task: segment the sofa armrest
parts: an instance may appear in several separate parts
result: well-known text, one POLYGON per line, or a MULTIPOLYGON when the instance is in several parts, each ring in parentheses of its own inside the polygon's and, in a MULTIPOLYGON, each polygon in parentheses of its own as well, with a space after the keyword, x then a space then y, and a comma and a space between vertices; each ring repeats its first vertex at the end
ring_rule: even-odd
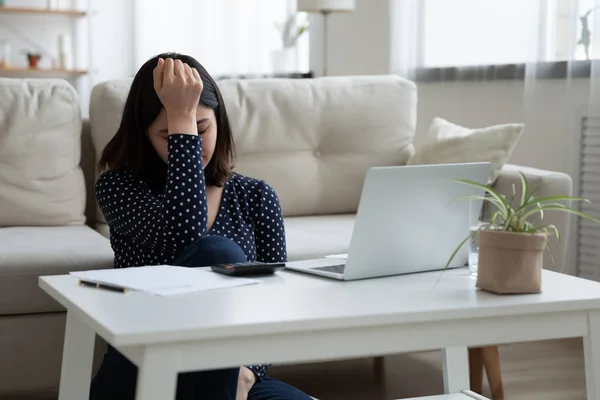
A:
MULTIPOLYGON (((571 177, 567 174, 563 173, 507 164, 503 168, 493 187, 509 199, 512 195, 513 191, 512 187, 514 183, 516 191, 516 195, 520 197, 521 189, 521 182, 519 171, 525 174, 529 182, 531 188, 536 187, 543 182, 543 185, 536 194, 536 197, 541 197, 561 195, 572 196, 573 190, 571 177)), ((560 242, 554 238, 550 240, 549 245, 556 264, 556 268, 552 263, 552 259, 548 251, 544 256, 544 268, 553 269, 563 272, 572 274, 576 273, 575 266, 565 265, 567 259, 568 247, 571 224, 571 214, 563 212, 548 212, 544 214, 543 224, 552 224, 556 226, 561 235, 560 242)), ((537 214, 532 222, 536 224, 543 223, 537 214)))

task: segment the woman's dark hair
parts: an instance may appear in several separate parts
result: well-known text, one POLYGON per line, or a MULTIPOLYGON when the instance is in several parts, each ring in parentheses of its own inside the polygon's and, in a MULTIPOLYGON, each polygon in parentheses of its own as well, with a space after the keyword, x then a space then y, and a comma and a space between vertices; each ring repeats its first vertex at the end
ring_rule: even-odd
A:
POLYGON ((199 103, 214 109, 217 126, 216 148, 210 161, 204 170, 207 185, 222 186, 232 173, 235 156, 233 138, 223 98, 214 80, 202 65, 192 57, 175 53, 163 53, 147 61, 139 70, 133 80, 125 105, 120 125, 115 135, 103 150, 99 165, 100 170, 113 170, 130 169, 138 178, 148 182, 152 188, 162 193, 165 185, 167 165, 158 155, 147 136, 148 128, 162 110, 163 106, 155 91, 153 84, 153 71, 157 64, 159 58, 166 58, 178 59, 198 71, 203 83, 203 89, 199 103))

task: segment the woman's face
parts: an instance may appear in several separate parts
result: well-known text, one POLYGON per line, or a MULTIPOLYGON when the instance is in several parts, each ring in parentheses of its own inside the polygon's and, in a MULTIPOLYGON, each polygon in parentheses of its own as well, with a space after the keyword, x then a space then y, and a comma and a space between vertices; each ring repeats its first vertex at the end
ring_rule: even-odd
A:
MULTIPOLYGON (((204 168, 209 163, 215 150, 217 138, 217 127, 215 114, 212 108, 200 104, 196 110, 196 117, 198 133, 202 138, 202 160, 204 168)), ((165 163, 168 159, 168 122, 165 109, 163 108, 158 116, 148 128, 148 137, 157 153, 165 163)))

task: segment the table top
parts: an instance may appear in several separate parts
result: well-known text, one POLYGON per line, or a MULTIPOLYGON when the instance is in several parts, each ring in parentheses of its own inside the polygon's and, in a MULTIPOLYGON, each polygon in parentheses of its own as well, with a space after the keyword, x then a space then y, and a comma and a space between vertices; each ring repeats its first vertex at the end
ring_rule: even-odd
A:
POLYGON ((539 294, 517 295, 496 295, 476 289, 474 277, 469 276, 466 268, 460 269, 345 282, 284 270, 260 279, 260 284, 167 297, 159 297, 136 292, 118 293, 80 286, 76 278, 66 275, 40 277, 40 287, 114 345, 136 345, 254 335, 336 329, 378 325, 405 324, 436 321, 452 321, 474 318, 594 309, 600 309, 600 283, 549 271, 543 271, 543 292, 539 294))

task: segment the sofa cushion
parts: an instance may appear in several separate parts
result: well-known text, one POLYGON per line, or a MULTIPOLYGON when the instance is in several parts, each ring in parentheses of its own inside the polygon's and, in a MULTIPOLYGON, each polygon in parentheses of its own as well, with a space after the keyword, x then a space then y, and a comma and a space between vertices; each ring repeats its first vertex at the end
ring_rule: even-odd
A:
POLYGON ((82 172, 79 166, 81 154, 81 121, 78 97, 73 87, 63 80, 43 79, 20 79, 0 78, 0 226, 39 226, 78 225, 84 223, 85 189, 82 172))
POLYGON ((355 214, 348 214, 344 215, 318 216, 296 217, 288 217, 284 219, 286 234, 288 261, 294 261, 303 260, 323 257, 327 255, 348 253, 348 251, 353 229, 355 218, 355 214))
POLYGON ((61 306, 41 290, 38 285, 38 276, 43 275, 65 274, 69 271, 112 268, 114 257, 108 240, 87 226, 68 226, 66 227, 20 227, 0 228, 0 315, 48 312, 62 310, 61 306))
MULTIPOLYGON (((90 122, 91 136, 95 151, 95 159, 99 161, 104 148, 116 133, 121 121, 125 101, 133 78, 122 78, 99 84, 95 86, 92 90, 90 101, 90 122)), ((99 207, 96 207, 96 218, 98 223, 106 223, 99 207)))
POLYGON ((517 123, 498 125, 475 129, 466 128, 440 118, 435 118, 428 132, 426 141, 408 161, 408 165, 464 163, 473 162, 490 162, 492 170, 489 179, 490 184, 496 181, 503 167, 508 161, 524 129, 524 124, 517 123))
MULTIPOLYGON (((369 167, 379 165, 404 165, 414 152, 412 144, 416 123, 416 86, 411 82, 396 76, 362 76, 358 77, 333 77, 313 79, 274 79, 224 80, 219 83, 226 105, 235 139, 237 154, 236 170, 243 174, 265 180, 274 187, 280 199, 285 216, 356 213, 365 174, 369 167)), ((94 87, 91 98, 90 115, 93 140, 98 155, 116 133, 131 79, 105 82, 94 87)), ((97 220, 104 221, 100 213, 97 220)))

